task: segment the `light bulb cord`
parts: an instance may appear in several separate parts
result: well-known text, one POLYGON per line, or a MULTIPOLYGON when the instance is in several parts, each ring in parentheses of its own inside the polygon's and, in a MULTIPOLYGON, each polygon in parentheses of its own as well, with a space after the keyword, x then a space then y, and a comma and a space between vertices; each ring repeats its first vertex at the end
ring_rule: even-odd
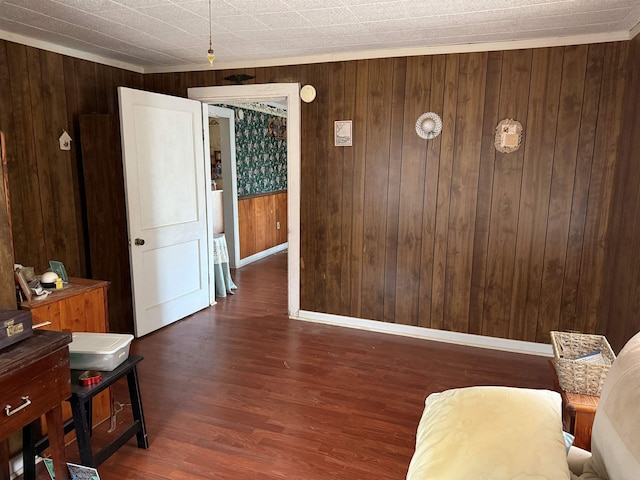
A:
POLYGON ((209 0, 208 4, 209 10, 209 49, 207 53, 207 58, 210 64, 210 66, 213 66, 213 64, 215 57, 214 52, 212 46, 212 27, 211 6, 211 0, 209 0))
POLYGON ((209 48, 211 51, 212 47, 212 29, 211 10, 211 0, 209 0, 208 4, 209 8, 209 48))

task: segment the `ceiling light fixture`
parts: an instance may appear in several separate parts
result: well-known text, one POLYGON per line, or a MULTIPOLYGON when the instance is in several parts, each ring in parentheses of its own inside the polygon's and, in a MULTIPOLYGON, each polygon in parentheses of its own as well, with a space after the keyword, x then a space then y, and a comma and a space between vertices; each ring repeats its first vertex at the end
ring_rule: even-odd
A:
POLYGON ((207 53, 207 58, 210 64, 210 66, 213 66, 213 64, 215 57, 214 51, 212 47, 212 27, 211 6, 211 0, 209 0, 208 4, 209 6, 209 49, 207 53))

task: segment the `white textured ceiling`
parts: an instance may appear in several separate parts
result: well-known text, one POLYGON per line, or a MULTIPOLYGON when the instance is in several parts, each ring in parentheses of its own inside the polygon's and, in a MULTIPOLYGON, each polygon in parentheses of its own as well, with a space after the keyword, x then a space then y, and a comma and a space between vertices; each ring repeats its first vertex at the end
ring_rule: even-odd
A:
MULTIPOLYGON (((259 0, 211 0, 213 44, 216 55, 216 67, 298 63, 321 56, 326 59, 350 54, 352 58, 375 56, 374 52, 403 49, 571 37, 593 37, 598 40, 627 38, 640 21, 640 0, 259 0)), ((39 45, 51 45, 134 67, 142 71, 166 71, 207 67, 206 54, 209 45, 209 27, 208 0, 0 0, 0 38, 17 41, 28 39, 39 45)))

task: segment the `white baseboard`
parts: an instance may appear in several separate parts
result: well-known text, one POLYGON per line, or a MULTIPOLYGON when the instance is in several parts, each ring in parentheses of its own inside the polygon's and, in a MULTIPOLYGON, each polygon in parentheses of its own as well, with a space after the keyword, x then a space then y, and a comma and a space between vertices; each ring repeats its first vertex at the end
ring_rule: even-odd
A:
POLYGON ((245 258, 240 260, 238 266, 235 268, 240 268, 244 266, 267 257, 274 254, 288 249, 288 242, 287 242, 268 249, 245 258))
POLYGON ((406 325, 322 313, 300 310, 297 316, 290 317, 299 320, 308 321, 371 331, 385 333, 469 346, 548 357, 553 357, 551 344, 545 344, 463 333, 406 325))

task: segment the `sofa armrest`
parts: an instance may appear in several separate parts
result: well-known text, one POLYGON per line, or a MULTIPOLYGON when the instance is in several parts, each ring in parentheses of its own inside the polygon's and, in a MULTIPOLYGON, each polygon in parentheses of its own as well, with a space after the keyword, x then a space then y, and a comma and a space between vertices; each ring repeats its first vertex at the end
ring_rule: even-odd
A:
POLYGON ((587 451, 575 446, 571 446, 567 456, 567 460, 569 467, 570 471, 575 475, 579 477, 583 472, 585 462, 591 457, 591 453, 587 451))

